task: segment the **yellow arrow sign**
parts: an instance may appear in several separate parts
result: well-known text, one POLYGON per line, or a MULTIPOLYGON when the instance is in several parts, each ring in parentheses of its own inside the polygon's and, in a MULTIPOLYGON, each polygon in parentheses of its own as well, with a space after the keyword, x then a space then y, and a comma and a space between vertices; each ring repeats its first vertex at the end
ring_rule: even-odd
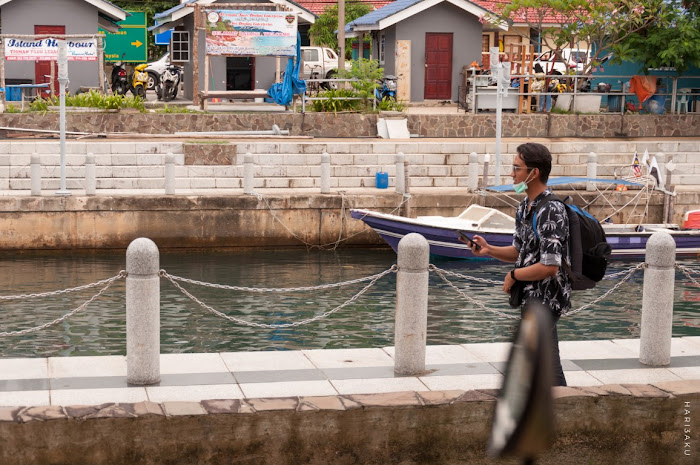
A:
POLYGON ((138 40, 134 41, 136 42, 131 42, 131 46, 132 45, 138 48, 139 47, 144 44, 138 40))

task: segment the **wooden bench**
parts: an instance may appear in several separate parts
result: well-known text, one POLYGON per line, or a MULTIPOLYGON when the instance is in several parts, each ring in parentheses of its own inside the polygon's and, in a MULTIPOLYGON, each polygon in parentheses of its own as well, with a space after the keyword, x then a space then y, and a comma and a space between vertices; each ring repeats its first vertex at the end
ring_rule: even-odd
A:
POLYGON ((256 90, 244 90, 222 91, 200 91, 199 95, 200 97, 200 108, 206 111, 208 99, 215 98, 238 99, 268 98, 269 96, 266 90, 262 89, 256 90))

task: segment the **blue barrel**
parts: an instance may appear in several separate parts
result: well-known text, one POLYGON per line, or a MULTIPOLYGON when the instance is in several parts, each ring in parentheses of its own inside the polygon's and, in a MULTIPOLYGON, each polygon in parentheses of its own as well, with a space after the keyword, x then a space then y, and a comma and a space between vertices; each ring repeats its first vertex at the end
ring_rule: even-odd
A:
POLYGON ((389 180, 388 173, 386 172, 377 172, 376 175, 376 187, 380 189, 384 189, 388 188, 389 180))
POLYGON ((21 88, 17 87, 6 86, 6 101, 21 101, 22 94, 21 93, 21 88))

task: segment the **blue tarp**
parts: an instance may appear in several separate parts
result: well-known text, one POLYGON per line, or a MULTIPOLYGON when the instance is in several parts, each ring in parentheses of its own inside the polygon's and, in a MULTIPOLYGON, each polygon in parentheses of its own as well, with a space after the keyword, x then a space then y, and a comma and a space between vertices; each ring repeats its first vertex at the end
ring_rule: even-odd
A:
POLYGON ((293 58, 289 58, 282 83, 274 83, 268 91, 268 95, 279 105, 288 105, 292 102, 293 94, 300 95, 306 92, 306 82, 299 78, 299 71, 301 60, 300 41, 301 43, 300 34, 297 32, 297 49, 296 64, 293 58))
MULTIPOLYGON (((634 185, 639 186, 643 184, 619 179, 604 179, 596 178, 572 177, 564 176, 566 177, 550 178, 547 184, 549 186, 590 182, 614 184, 619 185, 634 185)), ((501 192, 514 190, 512 184, 507 185, 493 186, 487 186, 488 190, 501 192)))

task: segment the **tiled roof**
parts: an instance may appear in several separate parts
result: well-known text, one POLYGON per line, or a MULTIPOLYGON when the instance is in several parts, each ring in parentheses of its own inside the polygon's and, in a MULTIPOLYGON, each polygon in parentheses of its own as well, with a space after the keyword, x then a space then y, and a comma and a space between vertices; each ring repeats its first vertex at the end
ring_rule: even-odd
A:
MULTIPOLYGON (((483 8, 496 13, 502 9, 505 6, 512 2, 509 0, 470 0, 471 2, 480 6, 483 8)), ((513 18, 516 23, 525 23, 528 18, 532 24, 537 22, 537 16, 533 11, 525 14, 516 16, 513 18)), ((561 16, 549 14, 543 18, 543 24, 560 24, 562 20, 561 16)))
MULTIPOLYGON (((318 16, 322 14, 326 7, 330 6, 337 5, 337 1, 329 0, 297 0, 297 3, 313 13, 318 16)), ((375 8, 375 10, 383 7, 389 4, 394 3, 393 0, 360 0, 371 5, 375 8)))

